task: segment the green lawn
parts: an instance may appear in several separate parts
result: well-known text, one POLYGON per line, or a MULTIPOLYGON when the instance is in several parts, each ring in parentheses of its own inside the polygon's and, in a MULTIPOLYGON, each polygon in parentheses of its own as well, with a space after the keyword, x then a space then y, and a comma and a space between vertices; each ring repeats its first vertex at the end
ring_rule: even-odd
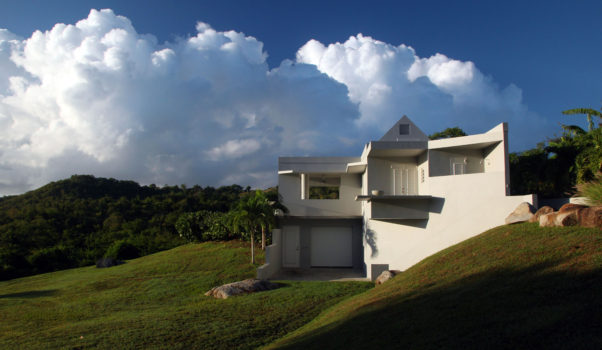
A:
POLYGON ((286 282, 284 287, 276 290, 222 300, 207 297, 202 294, 217 285, 255 276, 255 266, 248 264, 250 252, 247 244, 234 242, 193 244, 129 261, 123 265, 105 269, 90 267, 62 271, 0 282, 0 349, 83 349, 87 348, 122 349, 134 348, 141 349, 167 348, 171 349, 254 348, 267 344, 302 326, 314 318, 323 310, 350 296, 371 288, 371 283, 286 282))
POLYGON ((352 297, 329 309, 307 325, 272 344, 268 348, 313 349, 364 349, 368 348, 439 349, 602 349, 602 233, 599 229, 571 228, 539 228, 537 224, 520 224, 499 227, 429 257, 392 280, 365 293, 352 297))

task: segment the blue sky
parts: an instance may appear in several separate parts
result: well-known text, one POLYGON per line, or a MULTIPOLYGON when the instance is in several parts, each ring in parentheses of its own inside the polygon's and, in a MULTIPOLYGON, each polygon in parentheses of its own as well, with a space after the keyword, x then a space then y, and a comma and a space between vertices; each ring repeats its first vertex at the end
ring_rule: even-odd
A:
MULTIPOLYGON (((561 110, 577 107, 601 108, 602 104, 602 26, 599 19, 602 14, 602 1, 480 1, 468 2, 432 1, 428 2, 388 1, 361 2, 355 1, 221 1, 169 2, 159 1, 1 1, 0 26, 23 40, 30 38, 34 30, 49 31, 58 23, 74 24, 88 17, 91 9, 111 8, 114 14, 128 18, 135 31, 132 35, 152 34, 156 39, 155 52, 167 47, 173 49, 177 57, 183 56, 174 46, 198 34, 197 21, 204 22, 218 33, 233 31, 256 39, 252 46, 241 51, 267 54, 264 63, 259 55, 251 60, 253 64, 268 66, 261 71, 224 58, 204 63, 209 72, 224 70, 231 74, 244 74, 246 87, 238 92, 236 109, 224 113, 247 123, 244 129, 225 131, 212 124, 203 124, 198 130, 206 132, 205 143, 186 145, 206 148, 205 159, 169 146, 168 137, 184 137, 179 129, 154 135, 166 141, 163 147, 154 148, 155 158, 138 150, 159 147, 134 142, 155 125, 139 117, 143 108, 132 110, 130 106, 114 110, 101 103, 95 113, 106 114, 125 113, 119 120, 86 121, 90 130, 108 125, 107 137, 94 146, 85 136, 87 131, 77 130, 66 110, 78 109, 75 102, 57 109, 55 123, 39 124, 35 132, 24 133, 20 139, 28 138, 30 148, 20 156, 28 159, 27 163, 0 156, 0 194, 23 191, 46 181, 67 176, 72 172, 131 178, 144 183, 195 183, 217 185, 224 179, 242 184, 265 185, 275 181, 271 175, 277 154, 354 154, 360 152, 365 137, 375 138, 405 112, 429 133, 457 125, 470 132, 481 132, 501 121, 509 121, 511 130, 511 149, 515 151, 528 148, 559 131, 558 123, 586 125, 577 117, 561 116, 561 110), (370 91, 352 74, 353 66, 343 69, 333 59, 349 52, 360 32, 371 40, 358 39, 366 44, 383 43, 401 57, 413 53, 398 47, 403 44, 412 48, 417 59, 428 59, 439 53, 454 65, 453 79, 465 79, 465 73, 482 80, 480 84, 458 91, 459 82, 428 69, 434 61, 424 62, 409 86, 376 78, 370 91), (298 120, 321 111, 333 117, 323 127, 354 122, 358 128, 341 133, 339 144, 317 141, 321 131, 300 128, 298 120), (288 113, 286 106, 269 109, 270 97, 247 94, 248 90, 272 91, 274 84, 291 93, 277 98, 280 102, 293 94, 301 98, 287 103, 298 107, 287 122, 268 122, 270 113, 288 113), (310 137, 291 145, 258 138, 267 131, 279 133, 285 141, 289 131, 312 136, 313 148, 296 147, 309 143, 310 137), (41 135, 78 140, 50 145, 57 152, 34 151, 35 140, 42 139, 41 135), (242 149, 254 151, 247 153, 261 169, 247 165, 239 158, 223 164, 220 160, 242 149), (136 158, 147 157, 146 162, 126 171, 116 170, 130 159, 113 157, 115 151, 136 158), (381 88, 393 96, 381 106, 366 100, 367 96, 381 88), (473 101, 481 98, 501 107, 493 112, 483 105, 475 106, 473 101), (455 115, 449 119, 430 117, 434 113, 443 114, 453 106, 455 115), (71 131, 56 132, 56 124, 68 123, 71 131), (257 82, 253 74, 269 74, 269 81, 257 82), (102 142, 121 145, 108 151, 102 142), (480 86, 490 89, 485 94, 473 92, 480 86), (77 165, 65 166, 66 159, 77 159, 77 165), (291 66, 280 66, 284 59, 295 61, 291 66), (320 108, 308 109, 313 97, 320 108), (458 106, 456 102, 462 98, 474 100, 458 106), (197 176, 198 172, 211 172, 216 176, 197 176), (191 165, 196 162, 214 164, 206 167, 191 165), (175 167, 188 175, 173 175, 175 167), (312 38, 320 45, 306 45, 312 38), (211 139, 215 133, 225 136, 219 139, 211 139), (142 176, 141 172, 156 173, 152 176, 142 176), (341 47, 329 46, 341 42, 341 47), (505 120, 504 113, 512 114, 505 120)), ((50 86, 41 61, 26 57, 19 69, 30 85, 42 82, 39 87, 50 86)), ((199 105, 199 110, 224 110, 231 107, 214 101, 231 101, 237 89, 228 89, 226 94, 214 91, 210 102, 199 105)), ((13 97, 4 102, 12 120, 19 117, 12 107, 36 97, 31 90, 27 96, 5 90, 4 96, 13 97)), ((182 112, 178 118, 200 125, 210 117, 225 120, 218 112, 189 114, 182 112)), ((183 91, 172 99, 199 92, 181 82, 170 82, 183 91)), ((64 103, 66 95, 54 95, 47 91, 45 98, 64 103)), ((20 141, 6 138, 4 148, 9 149, 20 141)), ((113 19, 107 19, 103 26, 110 29, 113 19)), ((131 96, 143 100, 154 95, 131 96)), ((7 90, 9 74, 5 74, 7 90)))
POLYGON ((403 43, 413 47, 422 58, 439 52, 455 59, 474 62, 484 74, 493 76, 500 85, 515 84, 523 90, 524 98, 529 108, 551 118, 558 118, 561 110, 578 106, 586 106, 599 109, 602 105, 602 1, 376 1, 372 3, 360 1, 178 1, 173 4, 162 1, 74 1, 1 1, 0 26, 24 37, 28 36, 35 30, 47 30, 57 23, 72 23, 86 17, 91 8, 109 8, 131 20, 139 33, 151 33, 162 42, 193 33, 196 21, 208 22, 216 30, 236 30, 255 37, 264 43, 270 67, 278 66, 283 59, 293 59, 297 49, 310 39, 328 43, 345 41, 349 36, 359 33, 396 45, 403 43))

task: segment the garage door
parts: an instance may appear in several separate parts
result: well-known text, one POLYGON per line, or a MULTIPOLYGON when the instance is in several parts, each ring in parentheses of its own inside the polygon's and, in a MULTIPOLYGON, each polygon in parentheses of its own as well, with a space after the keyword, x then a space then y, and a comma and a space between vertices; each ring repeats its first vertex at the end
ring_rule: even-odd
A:
POLYGON ((352 232, 351 227, 313 227, 311 230, 311 267, 352 267, 352 232))

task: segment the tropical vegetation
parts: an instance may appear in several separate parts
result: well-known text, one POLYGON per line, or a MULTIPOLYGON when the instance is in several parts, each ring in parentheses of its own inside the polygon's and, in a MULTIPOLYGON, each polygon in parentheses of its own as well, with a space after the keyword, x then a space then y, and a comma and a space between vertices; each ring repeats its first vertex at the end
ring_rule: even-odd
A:
POLYGON ((538 144, 536 148, 522 152, 510 154, 511 189, 513 194, 522 194, 535 193, 545 197, 560 197, 576 193, 576 186, 591 182, 595 179, 598 173, 602 171, 602 128, 596 127, 593 122, 593 117, 599 117, 601 113, 593 109, 581 108, 564 111, 563 114, 586 114, 588 118, 588 132, 575 125, 562 125, 562 136, 538 144))
POLYGON ((214 218, 212 229, 201 234, 199 241, 210 239, 230 239, 238 237, 232 233, 220 231, 219 220, 226 212, 235 207, 241 195, 250 191, 237 185, 216 188, 195 186, 190 188, 183 186, 142 186, 132 181, 98 178, 88 175, 74 175, 69 179, 53 182, 36 190, 21 195, 0 198, 0 279, 4 279, 74 267, 92 265, 98 259, 104 256, 126 259, 145 255, 187 243, 189 237, 180 236, 177 227, 178 219, 187 213, 203 211, 214 218))

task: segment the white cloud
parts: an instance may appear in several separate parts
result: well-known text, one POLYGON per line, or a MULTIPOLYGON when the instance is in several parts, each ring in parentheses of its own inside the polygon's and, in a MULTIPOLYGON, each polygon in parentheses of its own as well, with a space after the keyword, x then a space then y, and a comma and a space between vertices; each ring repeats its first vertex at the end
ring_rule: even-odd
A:
POLYGON ((220 146, 214 148, 207 152, 210 159, 214 161, 218 161, 228 159, 234 159, 242 157, 253 153, 260 149, 261 145, 257 140, 251 139, 247 139, 243 140, 231 140, 220 146))
POLYGON ((298 50, 295 61, 284 60, 278 68, 269 69, 262 41, 235 31, 218 32, 207 23, 197 22, 195 35, 161 44, 151 35, 138 34, 129 20, 108 10, 92 10, 88 17, 73 25, 57 24, 51 30, 34 32, 30 38, 22 39, 6 30, 0 30, 0 194, 18 193, 76 173, 85 173, 134 180, 144 183, 220 185, 235 182, 242 185, 265 186, 274 185, 277 155, 354 155, 360 153, 364 142, 376 138, 403 114, 407 114, 429 133, 457 124, 469 131, 483 131, 504 120, 538 122, 522 103, 521 90, 512 85, 500 90, 491 78, 480 73, 473 63, 454 60, 440 54, 427 58, 419 58, 412 48, 404 45, 395 46, 360 35, 350 37, 346 42, 325 45, 313 39, 298 50))
POLYGON ((419 58, 412 47, 404 45, 395 46, 359 34, 349 38, 346 42, 324 45, 314 40, 308 41, 297 53, 297 62, 315 65, 317 69, 348 87, 350 100, 359 105, 360 115, 357 124, 363 132, 363 137, 374 136, 386 131, 394 121, 404 114, 413 119, 425 132, 430 133, 452 126, 459 126, 470 132, 482 132, 503 121, 509 122, 511 132, 519 149, 531 145, 527 136, 529 127, 547 131, 555 127, 548 121, 528 111, 522 100, 522 91, 513 84, 501 90, 491 78, 484 76, 473 63, 451 59, 442 54, 437 54, 428 58, 419 58))

